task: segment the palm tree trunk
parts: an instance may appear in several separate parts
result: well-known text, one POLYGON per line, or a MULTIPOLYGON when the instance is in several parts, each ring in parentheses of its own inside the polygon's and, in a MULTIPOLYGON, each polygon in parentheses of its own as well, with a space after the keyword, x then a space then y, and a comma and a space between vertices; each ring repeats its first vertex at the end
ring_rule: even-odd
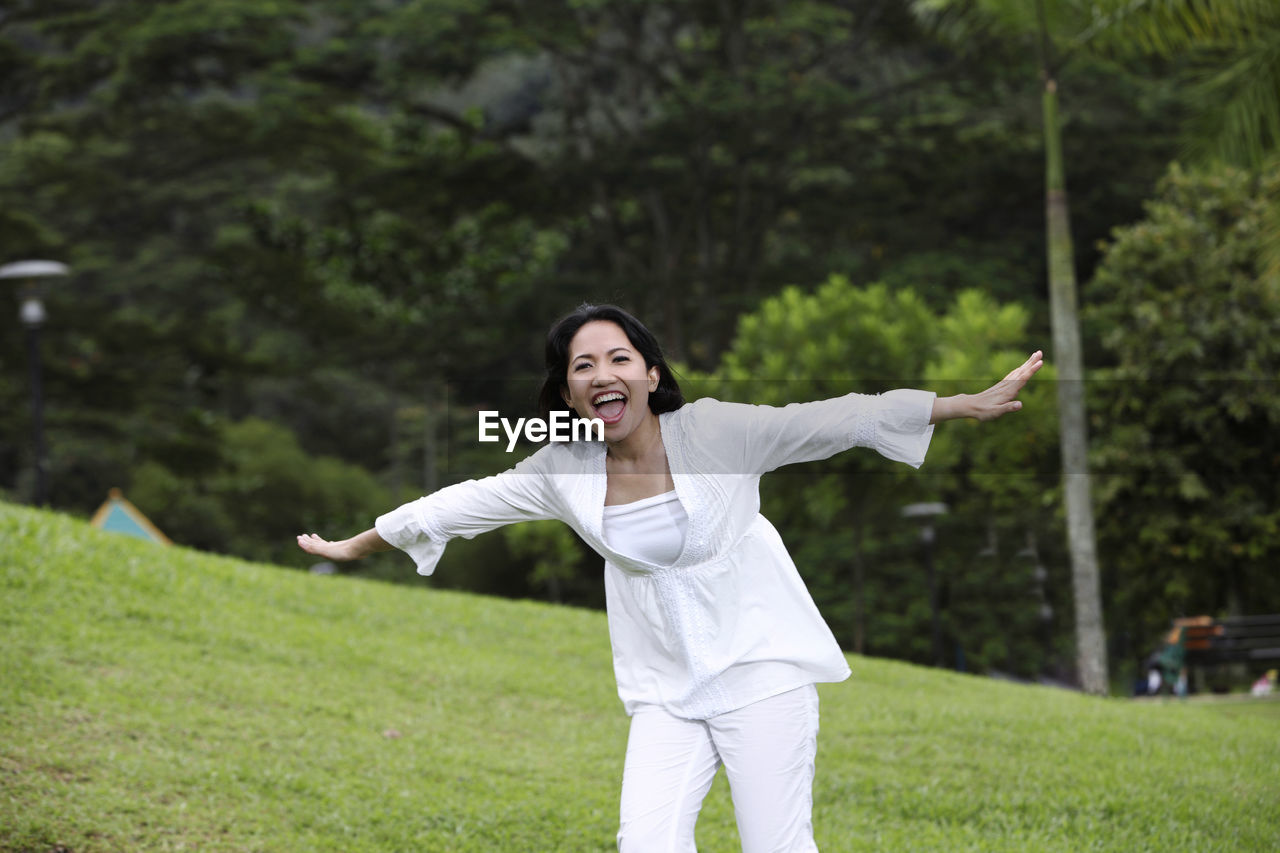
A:
POLYGON ((1077 308, 1077 291, 1057 106, 1057 85, 1052 75, 1046 74, 1043 96, 1043 108, 1046 160, 1046 217, 1052 338, 1058 375, 1057 392, 1060 416, 1060 441, 1069 548, 1071 558, 1076 624, 1077 659, 1082 687, 1090 694, 1103 695, 1109 692, 1106 647, 1100 592, 1089 472, 1087 468, 1087 431, 1085 418, 1081 336, 1077 308))

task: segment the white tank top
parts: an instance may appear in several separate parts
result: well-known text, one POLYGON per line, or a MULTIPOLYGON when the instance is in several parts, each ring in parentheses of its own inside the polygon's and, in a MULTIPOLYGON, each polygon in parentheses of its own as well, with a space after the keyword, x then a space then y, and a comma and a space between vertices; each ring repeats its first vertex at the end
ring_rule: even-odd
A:
POLYGON ((603 522, 604 540, 611 548, 627 556, 657 565, 664 566, 674 563, 683 550, 687 527, 687 516, 674 490, 630 503, 604 507, 603 522))

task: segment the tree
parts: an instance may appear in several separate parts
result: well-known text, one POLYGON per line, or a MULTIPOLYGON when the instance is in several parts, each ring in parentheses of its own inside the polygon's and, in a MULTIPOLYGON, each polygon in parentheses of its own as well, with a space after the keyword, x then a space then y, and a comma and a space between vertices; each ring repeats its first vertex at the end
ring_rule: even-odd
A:
POLYGON ((1259 176, 1231 167, 1190 173, 1175 165, 1163 180, 1142 221, 1116 230, 1088 291, 1091 305, 1085 319, 1101 331, 1100 342, 1112 364, 1094 385, 1092 405, 1102 426, 1096 441, 1096 464, 1100 471, 1101 539, 1116 557, 1111 612, 1136 643, 1153 644, 1171 616, 1273 612, 1280 607, 1280 590, 1274 566, 1280 554, 1280 492, 1275 475, 1280 459, 1280 289, 1262 271, 1262 253, 1269 227, 1270 206, 1280 188, 1280 168, 1259 176))
MULTIPOLYGON (((941 572, 947 579, 947 629, 970 668, 996 669, 1026 677, 1060 673, 1063 668, 1058 651, 1059 626, 1069 629, 1061 593, 1071 586, 1059 566, 1067 562, 1056 545, 1062 538, 1057 412, 1054 403, 1055 367, 1047 364, 1022 393, 1023 412, 988 423, 969 421, 950 422, 936 430, 925 473, 935 494, 950 507, 939 528, 951 544, 937 549, 941 572)), ((1022 304, 1001 304, 984 291, 962 291, 938 320, 933 353, 926 375, 929 387, 941 394, 962 393, 983 387, 1022 359, 1030 338, 1029 313, 1022 304)))
MULTIPOLYGON (((950 504, 937 556, 949 605, 941 620, 952 645, 963 649, 970 666, 1036 675, 1050 665, 1052 626, 1038 620, 1042 608, 1025 545, 1057 537, 1052 478, 1057 429, 1049 401, 1052 385, 1038 380, 1024 391, 1025 413, 990 424, 952 423, 936 432, 925 469, 914 471, 864 451, 842 454, 824 461, 788 467, 765 478, 761 491, 765 514, 778 526, 823 614, 842 644, 853 650, 932 663, 927 590, 915 546, 916 528, 899 515, 903 506, 923 499, 950 504)), ((878 284, 859 287, 834 275, 811 292, 790 287, 741 318, 734 341, 711 376, 692 375, 685 391, 753 403, 783 404, 856 392, 875 393, 899 387, 927 387, 943 393, 969 392, 990 382, 1026 356, 1028 311, 976 291, 961 292, 945 312, 936 314, 915 291, 878 284)), ((1051 565, 1056 553, 1035 555, 1051 565)))
MULTIPOLYGON (((1144 52, 1185 64, 1192 83, 1188 88, 1189 114, 1185 132, 1186 159, 1203 164, 1217 160, 1251 169, 1274 167, 1280 148, 1280 5, 1266 0, 1148 0, 1139 3, 1113 1, 1100 7, 1096 29, 1106 36, 1105 47, 1123 58, 1144 52)), ((1266 208, 1269 237, 1264 238, 1263 249, 1267 274, 1280 279, 1280 198, 1273 198, 1266 208)))
MULTIPOLYGON (((832 270, 868 278, 929 248, 934 256, 977 255, 994 267, 1023 248, 988 205, 974 213, 973 170, 952 170, 957 148, 981 158, 994 149, 1023 151, 1021 137, 1004 129, 988 107, 999 100, 996 64, 964 66, 958 56, 938 51, 900 4, 697 2, 544 2, 513 4, 517 20, 550 70, 543 103, 525 147, 550 168, 574 216, 570 273, 583 291, 626 303, 651 321, 672 353, 702 368, 713 364, 733 333, 735 316, 791 281, 821 281, 832 270), (941 223, 965 229, 967 241, 941 223), (975 129, 972 115, 987 117, 975 129)), ((966 263, 955 261, 955 276, 973 275, 966 263)), ((998 162, 1000 171, 1022 162, 1012 155, 998 162)))
POLYGON ((1065 173, 1059 102, 1060 77, 1072 53, 1090 33, 1091 17, 1082 7, 1064 0, 978 0, 973 4, 983 16, 975 21, 965 16, 952 17, 954 0, 916 0, 916 9, 927 18, 939 20, 951 27, 959 39, 967 38, 974 28, 994 26, 1013 36, 1026 36, 1036 56, 1040 74, 1045 166, 1045 223, 1053 351, 1052 360, 1057 367, 1061 462, 1074 593, 1079 676, 1085 691, 1100 695, 1109 692, 1106 639, 1101 598, 1090 476, 1087 464, 1088 440, 1084 394, 1084 374, 1075 265, 1065 173))
MULTIPOLYGON (((581 299, 624 303, 660 330, 665 343, 701 368, 717 363, 739 314, 789 282, 821 283, 831 272, 912 290, 936 311, 948 305, 954 292, 974 285, 1039 304, 1024 282, 1038 250, 1037 229, 1021 214, 1036 167, 1036 136, 1023 112, 1007 108, 1023 67, 987 39, 980 62, 943 49, 901 3, 497 0, 368 4, 354 0, 156 0, 22 0, 0 10, 0 259, 49 256, 72 263, 76 278, 50 295, 46 358, 54 506, 85 513, 151 462, 180 477, 199 478, 216 459, 221 426, 257 416, 289 427, 309 457, 334 456, 370 470, 395 492, 444 484, 465 461, 461 444, 438 440, 444 424, 471 419, 465 441, 474 443, 474 403, 527 414, 545 323, 581 299)), ((1099 73, 1086 119, 1106 141, 1081 155, 1112 194, 1095 193, 1085 235, 1130 215, 1158 146, 1130 159, 1124 149, 1146 147, 1154 108, 1127 113, 1128 82, 1099 73)), ((0 333, 0 486, 19 498, 30 462, 22 337, 0 333)), ((15 293, 4 289, 0 310, 16 315, 15 293)))
MULTIPOLYGON (((150 4, 70 0, 54 4, 19 4, 0 15, 0 59, 7 73, 0 91, 0 249, 6 257, 53 256, 72 263, 76 279, 51 296, 48 370, 55 506, 85 510, 97 504, 108 485, 127 485, 132 471, 151 460, 187 477, 199 475, 203 451, 180 458, 183 445, 204 448, 199 425, 257 414, 287 423, 317 455, 335 454, 379 472, 400 457, 384 452, 396 409, 416 402, 433 375, 456 373, 483 380, 487 367, 510 360, 494 351, 540 288, 565 241, 533 223, 528 161, 444 113, 424 115, 405 91, 435 87, 476 64, 493 45, 483 24, 460 3, 452 28, 413 19, 422 3, 370 18, 363 3, 166 2, 150 4)), ((10 349, 7 338, 0 352, 8 374, 10 349)), ((0 460, 19 458, 0 446, 0 460)))
POLYGON ((293 537, 304 531, 324 529, 362 529, 391 503, 391 495, 366 471, 331 457, 308 456, 291 432, 278 425, 251 418, 239 422, 215 424, 202 475, 195 479, 180 468, 179 473, 155 459, 143 463, 134 471, 130 496, 175 541, 186 546, 284 565, 304 565, 311 561, 293 546, 293 537))
POLYGON ((1188 147, 1193 159, 1202 160, 1217 158, 1239 166, 1258 167, 1280 146, 1280 6, 1267 0, 1143 0, 1138 2, 1111 1, 1097 5, 1093 30, 1102 48, 1124 55, 1146 53, 1185 61, 1194 83, 1187 92, 1190 108, 1188 147))
POLYGON ((565 599, 563 587, 577 578, 579 567, 583 561, 586 546, 564 523, 557 521, 537 521, 507 526, 500 529, 507 547, 514 557, 530 560, 534 564, 529 577, 531 586, 546 588, 549 601, 561 604, 565 599))
MULTIPOLYGON (((919 343, 930 340, 935 320, 922 299, 910 289, 891 290, 881 283, 859 289, 842 276, 832 276, 811 294, 793 286, 762 302, 756 310, 741 317, 732 343, 714 374, 694 383, 690 391, 748 403, 778 405, 836 396, 855 391, 874 393, 914 383, 911 378, 923 376, 930 351, 919 343)), ((822 462, 790 467, 766 479, 763 491, 767 516, 795 541, 794 555, 815 597, 842 643, 860 653, 867 648, 868 596, 865 566, 879 539, 876 531, 896 523, 897 506, 886 504, 879 489, 894 474, 891 463, 872 454, 849 453, 822 462)))

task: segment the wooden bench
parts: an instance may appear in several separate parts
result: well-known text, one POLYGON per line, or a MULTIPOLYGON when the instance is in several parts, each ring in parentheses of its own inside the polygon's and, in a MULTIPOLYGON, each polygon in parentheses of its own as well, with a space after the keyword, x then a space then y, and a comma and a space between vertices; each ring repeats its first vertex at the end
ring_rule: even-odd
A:
POLYGON ((1242 681, 1260 673, 1262 663, 1280 661, 1280 614, 1216 619, 1206 616, 1175 619, 1162 646, 1148 659, 1148 665, 1163 676, 1162 691, 1176 692, 1186 689, 1196 692, 1226 693, 1242 681))
POLYGON ((1182 627, 1182 639, 1185 651, 1185 665, 1190 666, 1210 667, 1230 663, 1247 663, 1280 660, 1280 615, 1263 615, 1216 619, 1204 617, 1175 620, 1174 627, 1182 627))

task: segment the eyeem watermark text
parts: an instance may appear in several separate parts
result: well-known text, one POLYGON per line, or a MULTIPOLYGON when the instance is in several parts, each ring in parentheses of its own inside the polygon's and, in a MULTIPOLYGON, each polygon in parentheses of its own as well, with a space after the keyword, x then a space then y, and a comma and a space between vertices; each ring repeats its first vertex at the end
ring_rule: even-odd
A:
POLYGON ((549 421, 539 418, 518 418, 513 425, 508 419, 500 417, 499 412, 481 410, 479 414, 478 437, 479 442, 499 442, 501 437, 497 433, 499 424, 509 440, 505 452, 512 452, 521 434, 530 442, 540 442, 544 440, 559 442, 582 440, 604 440, 604 423, 600 418, 584 419, 574 419, 570 413, 564 410, 551 412, 549 421))

